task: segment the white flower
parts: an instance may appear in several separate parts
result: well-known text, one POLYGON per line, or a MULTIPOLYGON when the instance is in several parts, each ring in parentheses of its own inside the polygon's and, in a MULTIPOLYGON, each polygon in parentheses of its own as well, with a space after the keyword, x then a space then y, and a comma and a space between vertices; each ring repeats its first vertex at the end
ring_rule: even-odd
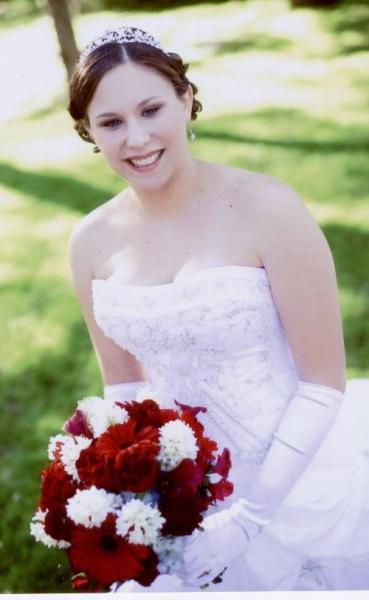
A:
POLYGON ((153 549, 157 555, 159 560, 158 569, 161 574, 172 574, 181 566, 182 562, 183 552, 188 539, 191 536, 159 536, 153 546, 153 549))
POLYGON ((123 506, 117 517, 116 528, 118 534, 124 537, 128 534, 129 541, 134 544, 138 544, 149 545, 154 543, 158 536, 160 530, 165 521, 157 507, 150 506, 138 499, 133 499, 123 506))
POLYGON ((86 490, 78 490, 74 496, 68 499, 66 506, 67 515, 71 518, 74 523, 82 525, 88 528, 100 526, 108 514, 115 511, 115 495, 107 492, 103 489, 99 489, 93 486, 86 490))
POLYGON ((88 425, 91 430, 94 437, 96 438, 106 431, 109 426, 119 423, 124 423, 128 418, 128 414, 126 410, 120 407, 112 400, 91 396, 93 397, 86 397, 78 402, 78 409, 82 411, 86 416, 88 425))
POLYGON ((59 452, 59 450, 60 444, 64 444, 66 440, 69 440, 69 436, 60 434, 57 434, 57 435, 50 437, 48 448, 48 456, 49 460, 53 460, 56 458, 55 453, 55 452, 59 452))
POLYGON ((69 474, 78 482, 80 481, 77 470, 76 466, 76 462, 78 459, 82 450, 90 446, 92 440, 87 438, 83 436, 62 436, 65 437, 64 442, 61 448, 61 460, 64 466, 67 473, 69 474))
POLYGON ((65 549, 69 548, 71 544, 64 540, 57 540, 53 538, 45 532, 44 522, 47 511, 38 510, 32 518, 30 525, 30 532, 37 541, 42 543, 48 547, 56 547, 61 549, 65 549))
POLYGON ((197 455, 198 449, 195 436, 190 426, 179 420, 173 420, 160 427, 160 450, 158 455, 158 459, 163 470, 168 471, 173 469, 185 458, 195 459, 197 455))

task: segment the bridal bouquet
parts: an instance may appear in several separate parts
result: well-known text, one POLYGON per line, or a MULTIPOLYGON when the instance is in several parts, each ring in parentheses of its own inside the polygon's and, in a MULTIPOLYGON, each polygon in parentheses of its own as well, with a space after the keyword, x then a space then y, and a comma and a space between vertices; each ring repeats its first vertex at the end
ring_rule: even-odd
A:
POLYGON ((154 400, 116 402, 96 397, 88 397, 78 402, 76 413, 64 424, 64 433, 51 437, 48 449, 49 463, 41 474, 41 494, 37 511, 31 520, 31 534, 39 541, 50 547, 66 550, 73 574, 72 585, 75 590, 107 591, 113 582, 123 582, 133 579, 145 586, 149 586, 159 574, 171 574, 180 565, 182 550, 188 536, 199 526, 207 509, 232 493, 233 485, 227 479, 231 463, 228 449, 217 455, 217 443, 204 435, 204 429, 196 416, 204 407, 190 407, 176 402, 177 410, 160 408, 154 400))

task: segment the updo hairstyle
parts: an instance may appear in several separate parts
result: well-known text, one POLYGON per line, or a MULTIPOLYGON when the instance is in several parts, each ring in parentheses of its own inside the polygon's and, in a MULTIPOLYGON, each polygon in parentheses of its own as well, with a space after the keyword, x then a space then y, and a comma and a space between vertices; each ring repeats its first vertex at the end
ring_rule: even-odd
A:
MULTIPOLYGON (((198 87, 187 78, 186 74, 189 64, 185 64, 180 56, 176 53, 171 52, 167 54, 155 47, 144 43, 130 42, 126 43, 108 42, 96 48, 81 60, 76 63, 69 85, 69 98, 68 111, 75 122, 74 128, 84 141, 95 144, 88 131, 89 123, 87 110, 97 87, 104 75, 113 68, 128 61, 151 68, 167 78, 172 84, 178 97, 185 93, 189 84, 192 88, 194 96, 191 115, 191 120, 196 120, 198 112, 202 110, 202 103, 195 97, 198 91, 198 87)), ((93 152, 101 152, 95 145, 93 152)))

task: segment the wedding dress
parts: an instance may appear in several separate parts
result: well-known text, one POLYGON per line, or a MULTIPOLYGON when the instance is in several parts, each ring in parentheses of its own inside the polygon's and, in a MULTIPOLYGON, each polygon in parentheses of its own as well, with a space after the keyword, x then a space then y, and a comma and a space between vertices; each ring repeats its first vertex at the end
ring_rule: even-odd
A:
MULTIPOLYGON (((272 436, 296 388, 298 379, 294 362, 273 299, 265 268, 227 265, 206 268, 166 284, 150 285, 128 285, 121 282, 119 270, 105 280, 93 279, 92 286, 95 319, 105 334, 134 355, 142 364, 149 377, 148 389, 155 390, 155 398, 162 406, 173 407, 175 399, 183 403, 207 408, 207 412, 198 414, 208 435, 216 440, 220 449, 229 448, 233 460, 229 478, 234 484, 234 493, 212 511, 226 508, 244 493, 267 453, 272 441, 272 436)), ((333 427, 323 444, 272 520, 251 543, 246 552, 230 564, 220 584, 211 585, 205 591, 298 590, 369 589, 369 379, 348 380, 343 404, 333 427)), ((120 587, 118 591, 194 591, 173 575, 160 575, 149 589, 130 581, 120 587)))

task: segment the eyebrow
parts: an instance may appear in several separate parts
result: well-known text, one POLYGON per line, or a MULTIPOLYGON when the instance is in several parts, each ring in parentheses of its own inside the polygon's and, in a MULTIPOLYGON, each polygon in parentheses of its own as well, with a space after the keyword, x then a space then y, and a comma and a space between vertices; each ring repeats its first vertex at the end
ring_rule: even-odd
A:
MULTIPOLYGON (((152 100, 156 98, 158 98, 161 96, 152 96, 142 101, 137 105, 139 108, 152 100)), ((96 116, 96 118, 106 117, 113 116, 114 116, 119 113, 109 112, 107 113, 103 113, 96 116)))

